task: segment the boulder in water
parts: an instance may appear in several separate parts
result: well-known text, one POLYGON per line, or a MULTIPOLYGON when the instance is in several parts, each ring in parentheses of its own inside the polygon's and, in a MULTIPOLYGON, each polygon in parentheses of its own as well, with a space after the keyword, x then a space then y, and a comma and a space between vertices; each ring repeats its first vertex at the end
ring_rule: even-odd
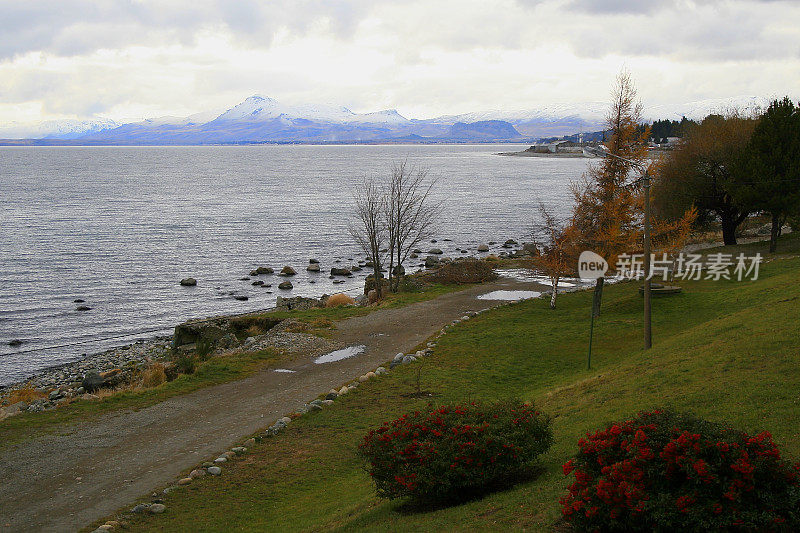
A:
POLYGON ((278 287, 279 289, 284 290, 289 290, 293 288, 293 284, 289 281, 285 281, 281 283, 280 283, 278 287))
POLYGON ((190 278, 185 278, 181 280, 180 281, 180 285, 189 287, 190 286, 196 286, 198 281, 194 278, 188 277, 190 278))
POLYGON ((250 272, 251 277, 252 276, 256 276, 261 275, 271 274, 275 271, 273 269, 269 267, 260 266, 250 272))
POLYGON ((290 266, 289 267, 288 265, 283 267, 279 275, 284 276, 292 276, 296 275, 296 271, 290 266))

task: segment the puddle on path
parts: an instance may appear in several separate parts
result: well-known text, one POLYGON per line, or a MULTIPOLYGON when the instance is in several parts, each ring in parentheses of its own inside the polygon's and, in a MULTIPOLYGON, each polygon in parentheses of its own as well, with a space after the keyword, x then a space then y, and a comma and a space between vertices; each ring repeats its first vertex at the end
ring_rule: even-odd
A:
POLYGON ((278 368, 280 369, 274 369, 274 372, 281 373, 295 373, 295 371, 294 370, 286 369, 278 368))
POLYGON ((508 301, 514 301, 526 299, 535 298, 541 295, 541 292, 518 290, 498 290, 477 296, 477 299, 483 300, 508 301))
POLYGON ((337 350, 321 356, 313 361, 317 364, 328 363, 338 361, 358 355, 365 351, 366 347, 365 345, 359 345, 355 346, 352 346, 337 350))
MULTIPOLYGON (((510 278, 517 281, 530 282, 534 282, 550 286, 551 284, 550 279, 546 276, 532 272, 531 270, 523 269, 500 269, 496 271, 501 277, 510 278)), ((566 278, 559 281, 558 288, 571 288, 581 283, 580 279, 574 278, 566 278)))

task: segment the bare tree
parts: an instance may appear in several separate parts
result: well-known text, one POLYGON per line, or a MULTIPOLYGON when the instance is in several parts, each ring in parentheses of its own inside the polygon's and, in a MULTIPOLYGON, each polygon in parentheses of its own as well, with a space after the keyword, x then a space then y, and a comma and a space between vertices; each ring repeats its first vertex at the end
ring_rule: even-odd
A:
POLYGON ((540 202, 539 207, 539 222, 534 225, 533 233, 535 242, 540 251, 535 260, 536 266, 542 270, 550 280, 552 288, 550 303, 551 309, 555 309, 558 290, 558 284, 561 278, 573 274, 577 260, 575 241, 573 237, 573 227, 569 222, 558 218, 540 202))
POLYGON ((404 162, 393 166, 387 186, 384 208, 389 244, 389 278, 391 290, 397 291, 404 272, 403 264, 418 245, 433 236, 433 227, 441 211, 441 203, 435 203, 430 199, 430 194, 435 184, 435 180, 427 181, 428 174, 426 170, 410 166, 404 162))
POLYGON ((375 282, 375 289, 379 300, 382 296, 382 278, 383 250, 386 244, 387 237, 386 230, 386 223, 384 215, 385 195, 381 187, 372 179, 365 179, 363 183, 355 193, 356 213, 356 221, 351 224, 349 228, 350 234, 364 252, 371 263, 375 282))

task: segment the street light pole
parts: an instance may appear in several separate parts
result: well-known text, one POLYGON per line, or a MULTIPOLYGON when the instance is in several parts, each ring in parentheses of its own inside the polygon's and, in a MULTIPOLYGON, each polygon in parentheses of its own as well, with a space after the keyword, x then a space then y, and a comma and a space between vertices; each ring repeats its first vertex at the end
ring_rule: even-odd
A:
POLYGON ((582 152, 588 156, 611 157, 630 164, 640 172, 644 191, 644 233, 643 238, 644 258, 644 289, 643 293, 644 305, 643 319, 644 323, 644 343, 645 349, 650 349, 652 345, 651 310, 651 282, 650 278, 651 262, 651 242, 650 187, 650 177, 646 168, 639 162, 618 156, 609 152, 603 147, 585 147, 582 152))
POLYGON ((644 344, 646 350, 651 348, 652 344, 651 315, 651 251, 650 218, 650 178, 646 169, 643 169, 642 178, 645 198, 644 199, 644 275, 645 273, 643 298, 644 300, 644 344))

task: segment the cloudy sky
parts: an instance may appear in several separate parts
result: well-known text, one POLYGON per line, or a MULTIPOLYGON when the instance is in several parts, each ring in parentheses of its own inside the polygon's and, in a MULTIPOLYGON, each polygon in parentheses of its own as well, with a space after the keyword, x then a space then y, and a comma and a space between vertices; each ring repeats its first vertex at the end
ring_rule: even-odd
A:
POLYGON ((474 1, 286 0, 267 1, 245 0, 0 0, 0 124, 64 118, 106 117, 123 121, 228 108, 251 94, 264 94, 288 103, 336 103, 360 112, 394 107, 412 118, 495 109, 526 109, 548 104, 607 100, 612 81, 622 67, 634 76, 645 105, 667 104, 722 97, 796 95, 800 82, 800 2, 791 0, 513 0, 474 1))

